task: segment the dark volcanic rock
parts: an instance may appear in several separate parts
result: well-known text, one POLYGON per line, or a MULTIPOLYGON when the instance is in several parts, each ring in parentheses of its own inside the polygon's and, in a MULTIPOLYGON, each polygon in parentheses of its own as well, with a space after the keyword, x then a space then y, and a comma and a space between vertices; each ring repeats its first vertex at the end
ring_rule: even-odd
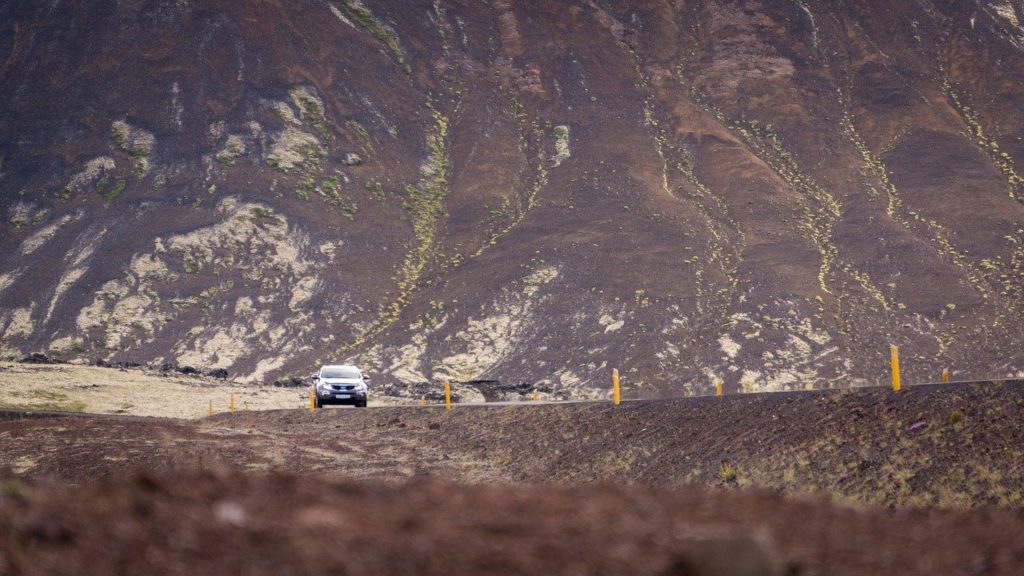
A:
POLYGON ((31 353, 24 357, 20 361, 21 363, 38 364, 52 364, 61 363, 61 361, 41 353, 31 353))

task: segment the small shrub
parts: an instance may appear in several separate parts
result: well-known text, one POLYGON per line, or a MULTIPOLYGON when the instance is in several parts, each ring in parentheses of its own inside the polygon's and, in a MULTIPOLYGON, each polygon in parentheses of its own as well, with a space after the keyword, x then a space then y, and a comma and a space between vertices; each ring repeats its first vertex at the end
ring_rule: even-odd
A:
POLYGON ((119 179, 110 190, 103 194, 104 197, 107 201, 111 201, 115 200, 122 194, 126 184, 124 179, 119 179))
POLYGON ((738 469, 727 462, 722 462, 720 473, 720 477, 723 482, 734 484, 738 481, 738 469))
POLYGON ((126 143, 128 134, 126 130, 121 128, 121 124, 115 123, 111 131, 111 138, 115 145, 120 148, 124 147, 126 143))
POLYGON ((383 199, 384 197, 383 186, 381 182, 375 179, 370 179, 364 184, 364 188, 374 197, 378 199, 383 199))
POLYGON ((955 425, 961 422, 963 418, 962 413, 958 410, 953 410, 949 416, 949 421, 950 425, 955 425))
POLYGON ((336 197, 340 194, 341 184, 339 177, 337 175, 333 175, 325 180, 322 184, 322 187, 325 193, 330 197, 336 197))

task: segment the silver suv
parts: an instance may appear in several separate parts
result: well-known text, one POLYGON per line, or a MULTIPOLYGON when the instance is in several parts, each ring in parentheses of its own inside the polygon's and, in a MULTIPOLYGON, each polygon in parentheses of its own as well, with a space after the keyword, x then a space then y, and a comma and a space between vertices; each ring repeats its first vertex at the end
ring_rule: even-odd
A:
POLYGON ((366 407, 368 394, 367 389, 368 376, 364 375, 357 367, 350 365, 325 365, 313 376, 314 386, 315 406, 319 408, 331 404, 349 404, 359 407, 366 407))

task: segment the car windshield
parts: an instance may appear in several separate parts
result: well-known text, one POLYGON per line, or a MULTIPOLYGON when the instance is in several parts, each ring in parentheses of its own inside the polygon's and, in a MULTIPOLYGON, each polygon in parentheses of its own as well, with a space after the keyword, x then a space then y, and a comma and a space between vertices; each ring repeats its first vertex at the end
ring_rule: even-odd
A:
POLYGON ((358 379, 362 377, 358 369, 349 367, 331 367, 329 368, 323 368, 321 372, 321 378, 340 379, 358 379))

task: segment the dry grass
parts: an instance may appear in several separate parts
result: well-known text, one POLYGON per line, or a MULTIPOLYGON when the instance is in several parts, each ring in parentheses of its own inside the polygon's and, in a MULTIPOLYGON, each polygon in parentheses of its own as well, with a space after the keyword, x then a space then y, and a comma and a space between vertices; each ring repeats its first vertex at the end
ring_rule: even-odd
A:
POLYGON ((222 412, 228 409, 230 395, 234 393, 237 410, 260 410, 305 407, 307 388, 279 388, 173 375, 167 376, 141 370, 124 370, 76 365, 32 365, 2 362, 0 366, 0 407, 45 411, 62 411, 178 418, 198 418, 208 415, 209 402, 213 402, 215 411, 222 412))

